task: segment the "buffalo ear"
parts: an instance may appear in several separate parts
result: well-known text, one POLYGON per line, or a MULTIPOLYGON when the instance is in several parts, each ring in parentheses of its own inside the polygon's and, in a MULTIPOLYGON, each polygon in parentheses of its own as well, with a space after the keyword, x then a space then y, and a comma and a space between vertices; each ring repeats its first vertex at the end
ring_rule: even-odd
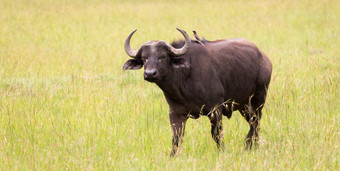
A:
POLYGON ((188 63, 187 59, 183 58, 173 58, 171 61, 172 66, 175 68, 189 68, 190 66, 189 61, 188 63))
POLYGON ((126 62, 123 67, 123 70, 137 70, 143 67, 143 60, 139 59, 130 59, 127 61, 126 62))

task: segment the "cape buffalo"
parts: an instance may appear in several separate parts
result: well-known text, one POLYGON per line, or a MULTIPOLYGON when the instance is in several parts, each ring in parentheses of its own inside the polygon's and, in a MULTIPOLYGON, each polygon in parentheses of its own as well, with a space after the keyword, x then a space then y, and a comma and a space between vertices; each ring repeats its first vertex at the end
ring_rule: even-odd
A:
POLYGON ((237 39, 227 39, 214 41, 200 40, 196 41, 192 40, 185 31, 176 28, 184 36, 185 40, 173 42, 171 45, 164 41, 149 41, 145 43, 137 50, 133 50, 130 45, 130 40, 132 36, 136 31, 131 32, 127 38, 124 46, 126 53, 133 58, 128 60, 123 66, 123 70, 137 70, 144 66, 144 79, 157 85, 163 92, 169 106, 169 116, 173 134, 172 141, 172 149, 171 156, 175 156, 183 140, 184 131, 186 122, 189 117, 196 119, 203 115, 209 117, 211 124, 211 134, 219 149, 224 150, 222 127, 222 114, 230 118, 233 111, 238 110, 250 125, 250 129, 245 141, 245 146, 250 149, 257 142, 262 111, 271 77, 272 69, 272 64, 268 57, 252 43, 243 38, 237 39))

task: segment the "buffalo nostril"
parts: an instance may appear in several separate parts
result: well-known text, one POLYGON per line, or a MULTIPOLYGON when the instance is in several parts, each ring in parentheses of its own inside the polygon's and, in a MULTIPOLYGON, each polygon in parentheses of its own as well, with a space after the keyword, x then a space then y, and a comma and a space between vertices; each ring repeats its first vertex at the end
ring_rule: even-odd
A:
POLYGON ((145 76, 149 77, 152 76, 156 76, 157 72, 156 70, 147 70, 144 72, 145 76))

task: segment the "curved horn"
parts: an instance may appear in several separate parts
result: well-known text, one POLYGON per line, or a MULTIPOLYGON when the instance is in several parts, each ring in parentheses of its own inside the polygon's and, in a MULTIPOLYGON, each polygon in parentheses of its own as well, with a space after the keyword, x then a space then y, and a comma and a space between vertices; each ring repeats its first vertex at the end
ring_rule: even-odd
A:
POLYGON ((130 57, 135 58, 138 52, 138 50, 136 51, 131 48, 130 44, 130 40, 133 35, 137 30, 136 28, 135 30, 131 32, 125 41, 124 47, 126 52, 130 57))
POLYGON ((191 39, 188 34, 184 31, 178 28, 175 28, 179 31, 180 31, 185 38, 185 43, 183 47, 179 49, 174 48, 173 46, 169 45, 168 46, 170 50, 173 54, 174 56, 178 56, 182 55, 187 52, 187 51, 189 48, 191 44, 191 39))

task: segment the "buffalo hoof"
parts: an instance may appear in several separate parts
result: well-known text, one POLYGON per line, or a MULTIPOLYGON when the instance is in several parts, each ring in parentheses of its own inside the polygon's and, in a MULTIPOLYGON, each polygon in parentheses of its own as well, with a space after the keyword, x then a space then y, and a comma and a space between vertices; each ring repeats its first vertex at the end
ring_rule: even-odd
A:
POLYGON ((249 139, 248 137, 245 142, 245 149, 248 150, 257 149, 259 145, 258 142, 259 141, 249 139))

